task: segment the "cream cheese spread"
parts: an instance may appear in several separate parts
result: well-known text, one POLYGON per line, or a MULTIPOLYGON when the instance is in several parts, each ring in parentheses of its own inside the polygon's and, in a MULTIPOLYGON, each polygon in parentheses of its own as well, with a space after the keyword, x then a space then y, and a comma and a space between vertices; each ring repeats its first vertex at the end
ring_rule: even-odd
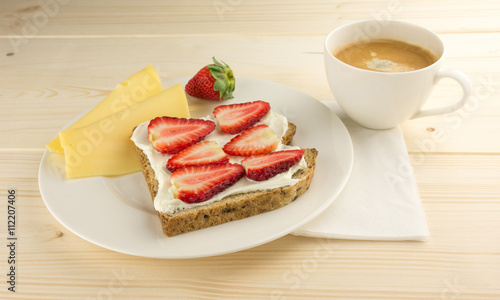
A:
MULTIPOLYGON (((304 158, 287 171, 279 174, 265 181, 254 181, 244 176, 234 185, 204 202, 198 203, 186 203, 181 200, 174 197, 171 190, 170 173, 166 168, 167 161, 172 155, 162 154, 154 149, 148 139, 148 121, 138 125, 130 139, 145 153, 154 171, 159 185, 158 192, 154 200, 154 207, 158 212, 172 214, 178 211, 208 204, 218 201, 229 195, 252 191, 273 189, 298 183, 299 179, 293 179, 292 176, 296 171, 308 167, 304 158)), ((256 124, 265 124, 269 126, 280 139, 284 136, 288 128, 288 121, 285 116, 272 111, 270 111, 256 124)), ((218 125, 215 130, 203 139, 216 141, 222 147, 236 135, 232 135, 223 133, 218 125)), ((285 145, 280 143, 276 151, 285 150, 299 149, 299 147, 285 145)), ((230 156, 230 163, 240 163, 245 157, 230 156)), ((214 121, 217 125, 216 119, 212 116, 208 116, 202 119, 214 121)))

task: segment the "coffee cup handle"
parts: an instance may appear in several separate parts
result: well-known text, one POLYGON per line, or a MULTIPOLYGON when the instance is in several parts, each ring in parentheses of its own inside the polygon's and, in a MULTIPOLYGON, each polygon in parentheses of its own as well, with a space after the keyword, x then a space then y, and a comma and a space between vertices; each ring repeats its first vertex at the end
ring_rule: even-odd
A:
POLYGON ((411 119, 435 115, 447 114, 455 111, 459 109, 465 105, 470 97, 472 88, 469 80, 467 76, 462 72, 457 70, 450 69, 440 71, 436 76, 435 80, 435 84, 443 78, 449 78, 453 79, 459 83, 462 88, 463 92, 462 98, 456 103, 448 106, 432 109, 425 110, 421 110, 411 117, 411 119))

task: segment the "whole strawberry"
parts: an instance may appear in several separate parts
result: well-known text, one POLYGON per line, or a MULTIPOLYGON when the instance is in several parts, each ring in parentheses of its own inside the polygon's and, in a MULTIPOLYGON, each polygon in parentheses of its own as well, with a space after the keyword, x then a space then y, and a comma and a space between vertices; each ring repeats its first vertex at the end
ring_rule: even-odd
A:
POLYGON ((214 63, 206 66, 199 71, 194 77, 190 79, 185 88, 186 93, 194 97, 213 100, 224 100, 233 98, 232 92, 235 90, 235 77, 230 67, 224 62, 220 63, 214 57, 213 59, 214 63))

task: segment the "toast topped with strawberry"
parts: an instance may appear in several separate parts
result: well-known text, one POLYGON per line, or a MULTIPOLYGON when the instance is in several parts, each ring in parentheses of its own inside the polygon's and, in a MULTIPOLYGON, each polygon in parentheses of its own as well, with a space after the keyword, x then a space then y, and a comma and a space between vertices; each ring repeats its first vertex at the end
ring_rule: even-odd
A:
POLYGON ((164 234, 170 236, 240 219, 276 209, 288 204, 306 191, 313 177, 317 153, 316 149, 304 149, 289 145, 295 133, 296 127, 283 116, 271 110, 269 102, 259 101, 217 106, 212 114, 202 119, 179 119, 162 117, 140 124, 134 131, 132 138, 135 144, 155 207, 161 221, 164 234))

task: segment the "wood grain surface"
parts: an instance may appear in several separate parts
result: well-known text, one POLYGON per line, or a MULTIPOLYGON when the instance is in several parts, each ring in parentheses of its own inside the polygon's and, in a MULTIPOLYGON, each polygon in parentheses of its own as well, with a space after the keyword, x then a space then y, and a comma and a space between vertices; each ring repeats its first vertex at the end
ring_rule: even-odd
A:
MULTIPOLYGON (((288 1, 282 0, 146 1, 9 0, 0 2, 0 197, 4 203, 0 207, 0 259, 0 299, 370 299, 500 299, 500 3, 492 0, 468 1, 288 1), (473 85, 473 97, 467 106, 450 115, 425 118, 404 122, 402 128, 430 231, 430 238, 424 242, 378 242, 307 238, 289 235, 267 244, 240 252, 207 258, 177 260, 141 258, 113 252, 90 243, 70 232, 53 217, 44 204, 38 188, 38 169, 45 145, 69 121, 104 98, 116 84, 149 63, 154 64, 164 79, 191 76, 214 55, 227 61, 239 76, 256 77, 288 85, 321 100, 335 101, 330 92, 323 68, 323 42, 326 34, 336 27, 351 21, 376 18, 406 20, 426 27, 438 33, 447 45, 445 68, 460 69, 468 75, 473 85), (8 190, 16 189, 17 244, 16 253, 16 293, 8 291, 7 202, 8 190)), ((444 80, 433 91, 428 107, 450 104, 461 95, 455 82, 444 80)))

